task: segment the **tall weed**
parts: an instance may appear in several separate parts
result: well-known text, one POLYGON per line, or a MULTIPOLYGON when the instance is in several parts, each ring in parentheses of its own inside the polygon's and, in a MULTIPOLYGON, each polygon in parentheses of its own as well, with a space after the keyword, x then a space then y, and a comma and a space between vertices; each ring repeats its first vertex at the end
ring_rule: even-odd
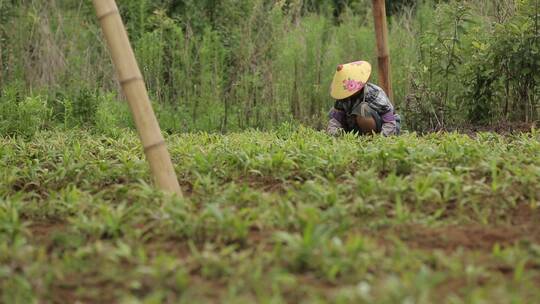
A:
POLYGON ((12 87, 7 87, 0 96, 0 136, 16 136, 31 137, 37 132, 45 127, 49 124, 52 112, 48 106, 46 99, 40 96, 34 96, 22 97, 18 96, 16 89, 12 87))

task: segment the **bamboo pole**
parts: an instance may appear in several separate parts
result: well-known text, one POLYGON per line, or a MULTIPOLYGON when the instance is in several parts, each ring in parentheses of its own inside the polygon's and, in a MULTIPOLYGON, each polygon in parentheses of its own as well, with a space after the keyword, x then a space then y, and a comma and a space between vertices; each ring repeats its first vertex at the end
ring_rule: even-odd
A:
POLYGON ((381 86, 387 94, 391 101, 393 99, 393 92, 391 78, 391 71, 388 42, 388 32, 386 14, 385 0, 373 0, 373 11, 375 27, 377 47, 378 59, 379 82, 381 86))
POLYGON ((182 194, 172 163, 168 150, 150 102, 143 78, 139 68, 126 31, 115 1, 111 0, 92 0, 106 40, 108 44, 122 90, 128 101, 144 150, 147 159, 155 182, 158 188, 164 191, 175 193, 181 196, 182 194))

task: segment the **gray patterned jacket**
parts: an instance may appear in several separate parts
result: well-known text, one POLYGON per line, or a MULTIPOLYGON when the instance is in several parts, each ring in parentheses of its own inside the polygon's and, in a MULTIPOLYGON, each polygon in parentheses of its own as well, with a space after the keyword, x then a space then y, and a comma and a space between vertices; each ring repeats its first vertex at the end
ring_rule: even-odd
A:
POLYGON ((327 129, 327 133, 333 136, 337 136, 343 131, 347 132, 354 131, 355 127, 355 123, 354 116, 359 114, 360 106, 363 103, 367 103, 372 111, 376 112, 380 118, 380 132, 385 136, 398 135, 400 130, 400 116, 394 113, 394 109, 389 99, 383 90, 379 87, 371 83, 367 83, 362 92, 344 100, 337 100, 330 112, 330 118, 327 129))

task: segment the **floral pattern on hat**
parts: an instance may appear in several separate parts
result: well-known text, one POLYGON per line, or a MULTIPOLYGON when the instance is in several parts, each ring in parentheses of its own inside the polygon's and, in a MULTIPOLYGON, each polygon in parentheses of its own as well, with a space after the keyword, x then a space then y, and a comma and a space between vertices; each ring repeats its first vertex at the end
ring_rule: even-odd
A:
POLYGON ((365 61, 357 61, 349 63, 352 65, 356 65, 359 66, 365 63, 363 62, 365 61))
POLYGON ((365 84, 363 82, 348 78, 348 79, 343 81, 343 88, 348 91, 350 92, 354 92, 358 91, 363 88, 365 84))

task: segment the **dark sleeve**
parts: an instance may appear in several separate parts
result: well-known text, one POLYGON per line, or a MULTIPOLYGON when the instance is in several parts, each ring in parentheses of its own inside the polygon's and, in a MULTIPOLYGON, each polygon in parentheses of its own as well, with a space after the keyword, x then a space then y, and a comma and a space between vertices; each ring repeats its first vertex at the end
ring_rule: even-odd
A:
POLYGON ((334 108, 330 110, 329 115, 329 119, 334 119, 338 121, 342 124, 344 124, 345 118, 345 112, 334 108))
POLYGON ((346 111, 345 110, 344 102, 340 100, 337 100, 334 105, 334 109, 342 111, 346 111))
POLYGON ((342 133, 343 129, 343 122, 345 114, 343 111, 337 110, 333 108, 333 109, 330 110, 329 116, 329 120, 328 125, 326 130, 327 134, 328 134, 332 136, 338 136, 342 133))
POLYGON ((389 99, 384 91, 379 87, 370 83, 367 87, 368 91, 366 94, 366 101, 370 106, 373 109, 381 116, 388 113, 393 113, 393 107, 389 99))

